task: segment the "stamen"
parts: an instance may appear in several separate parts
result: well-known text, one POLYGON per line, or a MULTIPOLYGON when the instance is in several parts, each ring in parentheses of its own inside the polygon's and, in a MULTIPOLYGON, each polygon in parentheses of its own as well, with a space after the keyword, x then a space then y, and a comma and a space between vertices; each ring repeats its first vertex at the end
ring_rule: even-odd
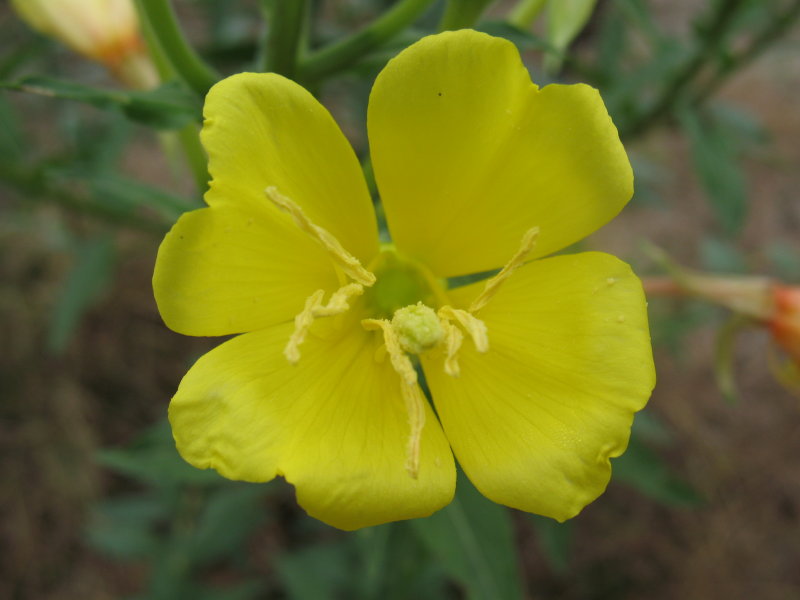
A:
POLYGON ((268 186, 265 191, 266 195, 277 207, 290 215, 299 228, 309 234, 320 243, 346 275, 354 281, 368 287, 372 286, 376 280, 375 275, 363 267, 356 257, 345 250, 335 236, 323 228, 313 223, 305 214, 299 205, 279 192, 275 186, 268 186))
POLYGON ((461 347, 463 340, 463 335, 460 329, 454 325, 448 320, 442 319, 441 323, 445 333, 444 339, 446 354, 444 365, 444 369, 445 373, 453 377, 458 377, 460 374, 460 369, 457 358, 457 354, 461 347))
POLYGON ((462 309, 455 309, 450 306, 444 306, 439 309, 438 315, 444 320, 449 321, 457 321, 471 337, 477 351, 483 353, 487 352, 489 348, 488 335, 485 323, 469 312, 462 309))
POLYGON ((415 385, 417 381, 417 374, 410 359, 406 353, 402 350, 399 339, 390 322, 384 319, 365 319, 361 321, 363 328, 369 331, 381 329, 383 333, 385 347, 389 355, 391 363, 394 369, 407 384, 415 385))
POLYGON ((519 249, 498 274, 487 280, 482 293, 473 301, 468 310, 473 314, 481 310, 492 298, 496 293, 502 283, 506 280, 523 264, 525 259, 535 246, 539 233, 539 228, 535 227, 530 229, 523 235, 519 249))
POLYGON ((410 432, 407 444, 406 455, 406 462, 405 467, 409 475, 414 479, 418 479, 420 458, 421 435, 425 422, 425 401, 421 390, 417 384, 410 385, 404 381, 401 383, 401 389, 408 417, 408 421, 410 428, 410 432))
POLYGON ((401 378, 401 390, 407 414, 410 431, 406 453, 406 470, 412 478, 417 479, 419 471, 421 433, 425 423, 424 397, 417 383, 417 374, 409 357, 402 349, 399 338, 391 323, 384 319, 365 319, 360 322, 366 330, 382 330, 386 350, 389 355, 392 366, 401 378))
POLYGON ((300 357, 299 347, 304 341, 308 331, 316 318, 338 315, 346 312, 349 308, 349 298, 363 294, 363 286, 357 283, 350 283, 340 288, 332 294, 328 303, 324 305, 322 301, 324 294, 324 290, 317 290, 306 299, 303 311, 295 317, 295 328, 284 350, 284 354, 290 363, 295 364, 299 361, 300 357))

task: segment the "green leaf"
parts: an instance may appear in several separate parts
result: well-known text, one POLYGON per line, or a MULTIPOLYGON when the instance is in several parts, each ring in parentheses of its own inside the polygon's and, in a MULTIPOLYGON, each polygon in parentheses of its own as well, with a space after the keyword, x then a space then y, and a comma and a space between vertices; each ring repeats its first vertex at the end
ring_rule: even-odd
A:
POLYGON ((177 82, 170 82, 152 91, 126 91, 95 88, 77 83, 43 76, 27 76, 16 80, 0 82, 0 88, 32 93, 50 97, 80 101, 104 109, 120 109, 129 119, 160 129, 177 129, 194 120, 199 120, 200 108, 197 100, 191 92, 177 82))
POLYGON ((389 567, 388 560, 389 542, 394 524, 390 523, 385 525, 367 528, 354 532, 360 556, 360 578, 361 596, 368 599, 381 597, 381 585, 386 578, 389 567))
POLYGON ((172 487, 184 484, 194 484, 198 485, 220 483, 224 481, 215 471, 196 469, 184 461, 179 455, 175 447, 168 422, 164 419, 146 431, 133 443, 126 448, 101 450, 95 455, 98 462, 114 471, 140 481, 161 487, 172 487))
POLYGON ((485 21, 476 26, 476 29, 493 36, 505 38, 515 44, 520 51, 533 50, 547 52, 558 57, 562 56, 563 52, 548 40, 532 32, 520 28, 506 21, 485 21))
POLYGON ((522 597, 521 582, 509 513, 507 509, 484 498, 461 473, 457 485, 457 493, 452 503, 430 517, 410 522, 411 526, 431 553, 440 563, 450 577, 464 587, 471 600, 510 600, 522 597))
POLYGON ((735 375, 735 346, 738 334, 743 330, 753 325, 753 321, 741 315, 732 315, 718 330, 715 344, 714 371, 717 384, 725 400, 732 405, 738 402, 738 396, 735 375))
POLYGON ((158 497, 151 495, 140 495, 104 501, 92 509, 85 535, 88 543, 101 552, 120 559, 133 559, 147 557, 157 548, 159 542, 152 530, 153 523, 167 516, 167 507, 158 497))
POLYGON ((133 213, 140 209, 150 209, 164 216, 165 220, 174 221, 184 212, 201 207, 181 197, 172 195, 164 190, 115 173, 105 173, 95 175, 89 180, 94 197, 103 198, 106 202, 114 204, 121 211, 125 213, 133 213))
POLYGON ((712 271, 730 273, 739 273, 743 274, 748 272, 746 260, 742 252, 732 243, 712 237, 705 237, 702 241, 700 249, 701 260, 705 269, 712 271))
POLYGON ((212 493, 201 515, 191 543, 191 557, 194 563, 202 565, 234 553, 243 545, 255 528, 263 522, 266 515, 263 500, 271 489, 265 484, 235 482, 224 486, 212 493))
POLYGON ((567 573, 570 559, 573 536, 573 520, 564 523, 560 523, 552 519, 536 515, 531 515, 533 525, 536 531, 538 544, 549 566, 555 573, 562 575, 567 573))
POLYGON ((0 97, 0 154, 5 162, 13 159, 17 159, 24 154, 25 146, 24 139, 19 128, 19 119, 9 102, 4 98, 0 97))
POLYGON ((349 552, 346 543, 320 544, 280 557, 277 562, 277 570, 289 599, 298 600, 330 600, 349 597, 341 592, 348 589, 348 579, 353 576, 348 569, 349 552))
POLYGON ((130 524, 122 524, 100 519, 93 519, 88 526, 85 534, 86 540, 92 547, 101 552, 117 559, 137 559, 149 557, 158 545, 158 540, 149 530, 130 524))
POLYGON ((106 288, 110 281, 115 260, 113 239, 106 234, 80 242, 74 253, 74 263, 52 313, 48 335, 47 345, 52 352, 60 353, 65 349, 74 330, 85 312, 106 288))
MULTIPOLYGON (((547 38, 551 45, 563 54, 571 43, 588 22, 594 10, 596 0, 550 0, 548 7, 547 38)), ((552 54, 545 57, 545 67, 548 72, 558 71, 564 59, 552 54)))
POLYGON ((660 457, 654 452, 635 438, 632 437, 625 453, 612 461, 613 470, 612 472, 613 480, 626 484, 648 497, 666 506, 685 507, 695 506, 701 503, 701 498, 689 485, 674 475, 660 457))
POLYGON ((702 118, 692 110, 685 109, 679 112, 680 121, 690 141, 694 165, 711 205, 725 231, 729 234, 736 234, 742 229, 747 212, 746 184, 743 173, 738 161, 736 146, 727 130, 710 117, 702 118))

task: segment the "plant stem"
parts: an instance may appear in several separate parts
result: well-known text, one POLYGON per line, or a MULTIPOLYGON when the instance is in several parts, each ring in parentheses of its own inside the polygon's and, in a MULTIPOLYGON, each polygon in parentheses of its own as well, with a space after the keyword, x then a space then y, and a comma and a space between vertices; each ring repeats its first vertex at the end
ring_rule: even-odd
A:
POLYGON ((139 230, 162 237, 170 226, 139 215, 119 210, 109 203, 97 200, 89 195, 80 195, 53 185, 47 181, 46 175, 39 169, 22 168, 0 160, 0 180, 17 190, 29 200, 49 201, 73 212, 101 220, 111 224, 139 230))
POLYGON ((749 45, 721 65, 719 69, 715 74, 695 95, 693 99, 693 104, 701 104, 719 88, 729 76, 756 58, 771 45, 787 33, 800 17, 800 0, 797 0, 788 8, 786 12, 773 18, 767 26, 757 35, 753 38, 749 45))
POLYGON ((438 31, 455 30, 470 27, 479 19, 486 7, 492 0, 448 0, 444 13, 438 27, 438 31))
POLYGON ((528 29, 534 22, 546 4, 547 0, 520 0, 508 15, 507 20, 509 23, 521 29, 528 29))
POLYGON ((332 44, 314 53, 299 63, 297 71, 299 81, 312 83, 349 67, 369 52, 382 45, 413 22, 431 5, 433 0, 400 0, 391 9, 366 27, 340 42, 332 44))
POLYGON ((195 123, 189 123, 182 128, 177 133, 180 144, 183 150, 186 161, 195 183, 198 191, 202 195, 207 190, 210 177, 208 171, 208 160, 205 151, 200 143, 198 127, 195 123))
POLYGON ((301 40, 306 11, 306 0, 262 0, 262 5, 272 5, 269 9, 271 15, 262 70, 278 73, 289 78, 294 78, 297 63, 299 44, 301 40))
POLYGON ((684 91, 708 61, 712 60, 719 45, 724 39, 730 25, 745 0, 718 0, 716 9, 709 20, 710 24, 703 32, 694 52, 666 83, 659 96, 651 106, 642 112, 620 130, 620 137, 632 138, 638 136, 670 114, 675 107, 683 100, 684 91))
POLYGON ((163 52, 180 78, 201 97, 205 96, 211 86, 219 80, 220 76, 200 58, 186 40, 178 24, 169 0, 136 0, 139 11, 147 27, 152 33, 163 52))

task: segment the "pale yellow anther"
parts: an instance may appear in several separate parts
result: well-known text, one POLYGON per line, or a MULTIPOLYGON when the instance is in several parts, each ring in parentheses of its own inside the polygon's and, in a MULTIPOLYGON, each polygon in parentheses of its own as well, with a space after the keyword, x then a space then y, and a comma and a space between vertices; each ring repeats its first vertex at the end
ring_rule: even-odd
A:
POLYGON ((403 381, 401 385, 401 389, 408 417, 410 432, 407 444, 406 455, 406 462, 405 467, 409 475, 414 479, 418 479, 420 458, 421 436, 425 423, 425 400, 419 387, 416 383, 410 384, 403 381))
POLYGON ((317 290, 307 298, 303 310, 295 318, 295 328, 284 350, 284 354, 291 364, 296 364, 300 358, 299 346, 303 343, 310 328, 316 318, 334 316, 346 312, 349 308, 349 299, 363 293, 363 286, 357 283, 350 283, 335 291, 327 304, 323 304, 324 290, 317 290))
POLYGON ((535 246, 539 233, 539 228, 535 227, 530 229, 523 235, 519 249, 498 274, 488 279, 481 294, 473 301, 468 310, 473 314, 481 310, 492 298, 496 293, 502 283, 510 277, 514 271, 524 264, 525 259, 535 246))
POLYGON ((369 287, 375 283, 376 279, 375 275, 363 267, 356 257, 346 251, 336 237, 323 228, 313 223, 305 214, 301 207, 289 198, 280 193, 276 187, 272 186, 266 188, 265 192, 267 196, 277 207, 290 215, 298 227, 318 241, 329 254, 334 261, 350 279, 364 286, 369 287))
POLYGON ((385 348, 390 358, 392 366, 401 378, 401 391, 407 413, 410 430, 406 454, 406 470, 412 478, 417 479, 419 471, 421 433, 425 423, 425 401, 417 382, 417 374, 409 357, 402 349, 399 338, 390 321, 383 319, 365 319, 360 322, 366 330, 382 330, 385 348))
POLYGON ((488 333, 485 323, 469 312, 462 309, 455 309, 450 306, 444 306, 440 308, 438 313, 441 319, 448 321, 456 321, 471 336, 474 345, 477 351, 483 353, 487 352, 489 348, 488 333))
POLYGON ((441 321, 445 334, 444 339, 445 350, 446 354, 444 364, 444 369, 445 373, 456 378, 460 375, 460 369, 457 358, 457 354, 461 347, 463 340, 463 335, 460 329, 454 325, 449 320, 443 319, 441 321))
POLYGON ((390 321, 383 319, 365 319, 361 321, 363 327, 367 330, 382 330, 386 350, 389 355, 391 363, 395 371, 400 375, 404 382, 415 385, 417 381, 417 374, 409 357, 403 350, 398 337, 390 321))

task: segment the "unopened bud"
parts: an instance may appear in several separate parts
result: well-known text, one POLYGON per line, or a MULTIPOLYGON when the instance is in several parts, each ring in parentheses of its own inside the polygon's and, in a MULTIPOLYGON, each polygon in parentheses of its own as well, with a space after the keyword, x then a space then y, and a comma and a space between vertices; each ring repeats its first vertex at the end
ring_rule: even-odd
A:
POLYGON ((12 5, 21 18, 40 33, 57 39, 75 51, 106 66, 121 82, 130 87, 142 89, 154 87, 158 84, 158 76, 141 37, 138 18, 132 0, 12 0, 12 5))
POLYGON ((800 362, 800 287, 796 287, 780 285, 775 285, 773 289, 774 295, 774 313, 769 323, 774 339, 792 358, 796 362, 800 362))

